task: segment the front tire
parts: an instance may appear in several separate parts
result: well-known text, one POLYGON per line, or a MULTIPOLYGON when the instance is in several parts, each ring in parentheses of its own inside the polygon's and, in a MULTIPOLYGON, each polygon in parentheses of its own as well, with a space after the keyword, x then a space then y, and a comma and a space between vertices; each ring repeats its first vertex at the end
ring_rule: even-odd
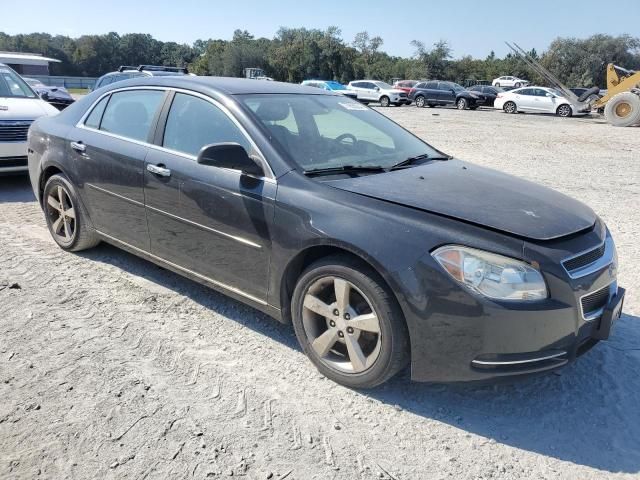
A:
POLYGON ((500 83, 495 83, 495 85, 494 86, 499 88, 501 86, 500 83))
POLYGON ((462 110, 464 110, 468 108, 468 101, 464 98, 459 98, 456 103, 457 109, 462 110))
POLYGON ((100 241, 80 200, 74 187, 65 175, 57 174, 50 177, 45 185, 43 195, 43 208, 48 228, 53 239, 63 250, 75 252, 91 248, 97 245, 100 241))
POLYGON ((572 111, 571 106, 567 104, 563 104, 558 107, 556 111, 556 114, 561 117, 567 118, 572 116, 572 111))
POLYGON ((519 82, 516 82, 514 86, 515 88, 519 88, 523 85, 519 82))
POLYGON ((380 98, 379 102, 381 107, 389 107, 390 103, 390 101, 389 97, 385 96, 384 96, 380 98))
POLYGON ((640 124, 640 96, 632 92, 622 92, 617 94, 606 103, 604 112, 606 121, 614 126, 625 127, 640 124))
POLYGON ((516 104, 512 101, 509 101, 504 104, 503 108, 504 112, 509 114, 513 114, 517 113, 517 108, 516 104))
POLYGON ((318 261, 307 268, 298 281, 292 299, 292 315, 295 332, 303 351, 322 374, 337 383, 353 388, 372 388, 388 380, 406 365, 409 357, 408 334, 402 313, 396 300, 377 273, 364 263, 346 256, 332 256, 318 261))

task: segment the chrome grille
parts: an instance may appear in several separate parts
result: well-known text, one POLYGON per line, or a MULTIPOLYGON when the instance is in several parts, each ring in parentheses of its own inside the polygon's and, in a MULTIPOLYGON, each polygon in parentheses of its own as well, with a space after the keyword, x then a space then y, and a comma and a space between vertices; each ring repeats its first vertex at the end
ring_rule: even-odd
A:
POLYGON ((603 256, 605 252, 605 245, 604 243, 599 247, 570 259, 563 262, 563 265, 568 272, 571 272, 595 262, 603 256))
POLYGON ((581 298, 581 306, 584 319, 590 319, 599 315, 608 302, 610 294, 610 286, 606 286, 581 298))
POLYGON ((25 142, 27 139, 27 133, 32 121, 0 121, 0 142, 25 142))

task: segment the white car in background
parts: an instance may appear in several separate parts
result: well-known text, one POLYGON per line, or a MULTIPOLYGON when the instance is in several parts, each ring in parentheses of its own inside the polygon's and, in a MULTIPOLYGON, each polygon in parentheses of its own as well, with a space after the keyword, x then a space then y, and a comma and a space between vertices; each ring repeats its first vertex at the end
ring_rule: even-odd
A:
POLYGON ((503 76, 493 80, 492 85, 495 87, 511 87, 518 88, 528 86, 530 82, 526 80, 513 76, 503 76))
POLYGON ((410 105, 411 103, 406 92, 395 88, 383 81, 371 80, 350 81, 346 88, 357 92, 357 99, 363 103, 378 103, 383 107, 387 107, 391 104, 398 106, 403 104, 410 105))
POLYGON ((42 116, 53 116, 60 112, 41 98, 14 70, 4 64, 0 63, 0 174, 14 172, 27 171, 27 136, 29 127, 34 120, 42 116))
POLYGON ((575 114, 586 113, 586 111, 582 111, 584 104, 577 103, 567 98, 558 90, 552 88, 540 87, 525 87, 505 92, 499 92, 494 104, 494 108, 503 110, 507 113, 529 112, 530 113, 551 113, 563 117, 569 117, 575 114))

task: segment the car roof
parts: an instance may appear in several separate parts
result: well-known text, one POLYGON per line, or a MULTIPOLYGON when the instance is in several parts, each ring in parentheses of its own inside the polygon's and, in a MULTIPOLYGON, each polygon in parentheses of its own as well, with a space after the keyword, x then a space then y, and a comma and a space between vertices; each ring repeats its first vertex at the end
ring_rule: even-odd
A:
POLYGON ((323 95, 338 95, 328 91, 296 84, 231 77, 217 77, 201 76, 175 75, 173 76, 162 76, 140 77, 113 83, 105 87, 108 90, 137 86, 154 86, 189 89, 203 93, 219 93, 229 95, 256 94, 300 94, 323 95))

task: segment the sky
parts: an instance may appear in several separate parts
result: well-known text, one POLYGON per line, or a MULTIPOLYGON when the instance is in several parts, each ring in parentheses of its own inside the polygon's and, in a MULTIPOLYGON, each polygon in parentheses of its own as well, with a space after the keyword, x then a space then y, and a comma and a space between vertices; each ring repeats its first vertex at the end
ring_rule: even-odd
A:
POLYGON ((32 0, 26 1, 0 0, 0 31, 10 34, 40 32, 77 37, 84 34, 99 34, 115 31, 119 33, 148 33, 160 40, 192 44, 195 40, 214 38, 230 39, 235 29, 247 30, 257 37, 273 38, 280 26, 314 28, 339 27, 346 42, 350 43, 357 32, 367 30, 371 36, 379 35, 385 40, 381 49, 392 55, 410 56, 415 52, 410 42, 416 38, 429 46, 442 39, 448 41, 456 59, 466 54, 483 59, 493 50, 500 57, 509 52, 503 41, 514 41, 527 50, 534 48, 541 53, 555 37, 586 37, 595 33, 640 35, 640 0, 616 0, 612 3, 601 0, 537 0, 533 2, 495 2, 475 0, 430 1, 352 0, 323 0, 308 2, 301 0, 229 0, 223 1, 171 0, 67 0, 63 2, 48 0, 32 0))

